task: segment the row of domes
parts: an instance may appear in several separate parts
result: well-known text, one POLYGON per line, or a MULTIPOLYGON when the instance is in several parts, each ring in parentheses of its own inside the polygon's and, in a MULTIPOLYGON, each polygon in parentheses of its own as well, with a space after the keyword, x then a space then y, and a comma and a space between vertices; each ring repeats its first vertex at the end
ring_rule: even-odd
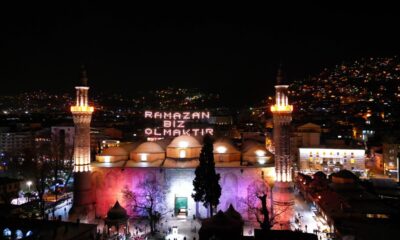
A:
MULTIPOLYGON (((169 144, 164 141, 156 142, 145 142, 140 144, 130 143, 125 144, 123 143, 117 147, 110 147, 103 150, 102 153, 96 156, 96 160, 99 162, 114 162, 123 160, 148 161, 161 160, 165 158, 186 159, 194 159, 199 157, 202 146, 198 140, 191 136, 183 135, 173 139, 169 144)), ((216 161, 240 161, 241 155, 248 160, 261 160, 261 162, 270 162, 272 159, 272 155, 263 145, 253 142, 243 143, 242 152, 237 149, 229 140, 223 139, 214 142, 214 158, 217 158, 216 161)))

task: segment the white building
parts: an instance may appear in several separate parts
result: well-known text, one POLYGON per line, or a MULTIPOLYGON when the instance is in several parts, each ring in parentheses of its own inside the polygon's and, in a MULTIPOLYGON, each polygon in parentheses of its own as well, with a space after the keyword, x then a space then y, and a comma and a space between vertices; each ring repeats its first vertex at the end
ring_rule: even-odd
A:
POLYGON ((363 173, 365 170, 365 149, 355 149, 333 148, 299 148, 300 166, 300 172, 311 172, 322 171, 328 173, 335 172, 344 169, 350 170, 350 171, 363 173))
POLYGON ((385 175, 395 178, 399 179, 398 172, 399 163, 400 155, 400 144, 394 144, 384 143, 383 146, 383 151, 384 171, 385 175))

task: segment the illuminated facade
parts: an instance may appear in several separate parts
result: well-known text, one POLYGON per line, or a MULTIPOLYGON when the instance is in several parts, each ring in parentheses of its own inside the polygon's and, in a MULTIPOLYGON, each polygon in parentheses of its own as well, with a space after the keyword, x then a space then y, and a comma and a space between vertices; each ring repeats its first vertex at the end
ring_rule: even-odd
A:
POLYGON ((328 174, 333 172, 337 172, 345 169, 354 172, 364 173, 365 169, 365 149, 354 149, 332 148, 299 148, 299 163, 300 171, 305 172, 315 172, 320 171, 324 172, 328 174))
POLYGON ((400 144, 392 144, 384 143, 383 146, 383 151, 384 171, 385 175, 386 175, 390 177, 395 178, 399 181, 399 173, 398 175, 399 170, 400 150, 400 144))
MULTIPOLYGON (((148 142, 119 142, 114 146, 103 148, 101 153, 97 154, 95 162, 90 163, 90 139, 89 132, 93 107, 88 105, 88 90, 86 73, 83 72, 83 85, 76 87, 77 93, 76 105, 71 107, 76 130, 75 135, 74 158, 75 162, 74 175, 74 203, 72 213, 90 212, 99 217, 104 217, 117 200, 126 208, 127 204, 123 196, 123 190, 128 189, 135 192, 140 192, 141 182, 149 178, 155 179, 165 184, 168 191, 166 198, 165 208, 175 214, 183 214, 187 216, 207 217, 209 212, 201 203, 196 203, 191 196, 193 189, 193 180, 195 176, 195 170, 199 163, 199 157, 202 146, 202 134, 196 134, 196 130, 191 129, 189 134, 185 132, 185 121, 208 119, 211 115, 207 112, 159 112, 145 111, 145 118, 161 120, 164 129, 171 130, 173 135, 159 136, 163 140, 148 142), (174 135, 173 130, 180 130, 182 134, 174 135)), ((271 182, 275 181, 274 155, 265 148, 265 144, 251 141, 245 142, 239 148, 232 143, 230 139, 217 139, 214 144, 214 154, 216 171, 221 175, 220 183, 222 191, 218 210, 226 210, 231 203, 242 215, 246 219, 255 219, 253 215, 249 210, 246 202, 255 192, 251 192, 252 186, 264 184, 266 189, 271 188, 271 182)), ((291 180, 291 174, 280 174, 279 179, 291 180)), ((268 205, 273 201, 269 198, 268 205)), ((211 128, 207 133, 213 133, 211 128)), ((154 132, 148 135, 154 136, 154 132)), ((91 214, 87 218, 93 218, 91 214)))
POLYGON ((289 105, 288 96, 288 85, 284 84, 282 71, 279 69, 277 76, 277 85, 275 86, 276 92, 275 105, 271 106, 271 110, 273 114, 273 121, 274 125, 273 132, 273 137, 275 148, 275 174, 276 176, 274 188, 274 212, 280 214, 277 220, 283 228, 290 229, 290 222, 293 215, 293 211, 294 200, 292 178, 292 165, 290 153, 290 125, 292 118, 293 105, 289 105))
MULTIPOLYGON (((166 209, 177 214, 183 212, 188 216, 207 217, 208 212, 201 203, 196 203, 191 196, 195 169, 199 162, 200 151, 202 146, 201 139, 190 136, 180 136, 168 141, 145 142, 140 144, 134 143, 122 143, 117 147, 108 148, 96 156, 96 162, 92 163, 92 183, 93 197, 96 203, 96 214, 101 217, 105 215, 110 207, 118 200, 125 207, 126 203, 121 191, 126 187, 133 191, 140 191, 140 181, 149 178, 154 178, 165 183, 168 187, 168 192, 166 198, 166 209), (185 204, 178 206, 178 202, 185 204)), ((222 193, 218 209, 225 210, 232 204, 242 215, 246 219, 253 219, 253 215, 249 214, 247 207, 244 203, 248 196, 248 187, 260 182, 266 185, 274 179, 273 155, 261 143, 245 142, 241 149, 236 148, 228 139, 217 139, 214 143, 214 154, 216 171, 221 174, 221 181, 222 193)))
POLYGON ((87 75, 85 69, 82 69, 81 76, 81 85, 75 87, 76 91, 76 102, 74 106, 71 106, 71 110, 75 126, 74 149, 73 157, 74 161, 74 199, 73 206, 71 210, 72 215, 75 214, 80 214, 89 210, 92 204, 91 191, 91 185, 90 174, 91 170, 90 159, 90 127, 91 119, 94 108, 88 104, 88 92, 89 88, 87 85, 87 75))

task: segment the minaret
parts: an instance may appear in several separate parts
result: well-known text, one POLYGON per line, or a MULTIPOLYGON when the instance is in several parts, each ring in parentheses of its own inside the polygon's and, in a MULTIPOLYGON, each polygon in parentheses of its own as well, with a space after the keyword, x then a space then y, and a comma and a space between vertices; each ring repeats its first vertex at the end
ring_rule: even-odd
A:
POLYGON ((275 170, 276 174, 274 187, 273 191, 274 213, 279 215, 276 220, 283 229, 290 229, 290 221, 293 215, 293 210, 294 200, 292 178, 292 166, 290 154, 290 124, 292 117, 293 106, 289 105, 288 96, 288 85, 284 83, 284 77, 281 69, 279 69, 277 75, 277 83, 275 86, 276 92, 275 105, 271 106, 271 111, 273 114, 273 137, 275 148, 275 170))
POLYGON ((88 92, 89 88, 87 85, 87 77, 86 70, 82 66, 81 75, 81 83, 75 87, 76 91, 76 101, 75 105, 71 106, 71 110, 75 127, 74 149, 74 153, 73 157, 74 161, 74 199, 71 213, 79 215, 92 207, 93 202, 91 198, 91 189, 90 146, 90 127, 91 119, 94 108, 88 104, 88 92))

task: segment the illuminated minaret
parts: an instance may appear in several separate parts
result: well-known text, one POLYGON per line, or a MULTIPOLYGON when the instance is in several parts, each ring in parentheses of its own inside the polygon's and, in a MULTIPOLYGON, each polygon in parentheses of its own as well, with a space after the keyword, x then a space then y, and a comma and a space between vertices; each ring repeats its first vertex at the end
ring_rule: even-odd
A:
POLYGON ((75 87, 76 91, 76 101, 75 105, 71 106, 71 110, 75 127, 74 149, 74 153, 73 157, 74 161, 74 200, 71 212, 75 214, 80 214, 86 209, 90 209, 93 202, 91 198, 91 183, 90 176, 91 178, 90 157, 90 127, 91 119, 94 108, 88 104, 88 92, 89 88, 87 85, 87 76, 86 71, 82 66, 81 77, 81 84, 75 87))
POLYGON ((275 169, 276 175, 275 179, 273 200, 274 204, 274 213, 279 215, 277 220, 284 229, 290 229, 290 221, 293 215, 293 210, 294 200, 292 178, 292 166, 290 154, 290 125, 292 118, 293 105, 289 105, 288 96, 288 85, 284 83, 284 77, 281 69, 279 69, 277 75, 277 84, 275 87, 276 90, 275 105, 271 106, 271 110, 273 114, 273 137, 275 148, 275 169))

